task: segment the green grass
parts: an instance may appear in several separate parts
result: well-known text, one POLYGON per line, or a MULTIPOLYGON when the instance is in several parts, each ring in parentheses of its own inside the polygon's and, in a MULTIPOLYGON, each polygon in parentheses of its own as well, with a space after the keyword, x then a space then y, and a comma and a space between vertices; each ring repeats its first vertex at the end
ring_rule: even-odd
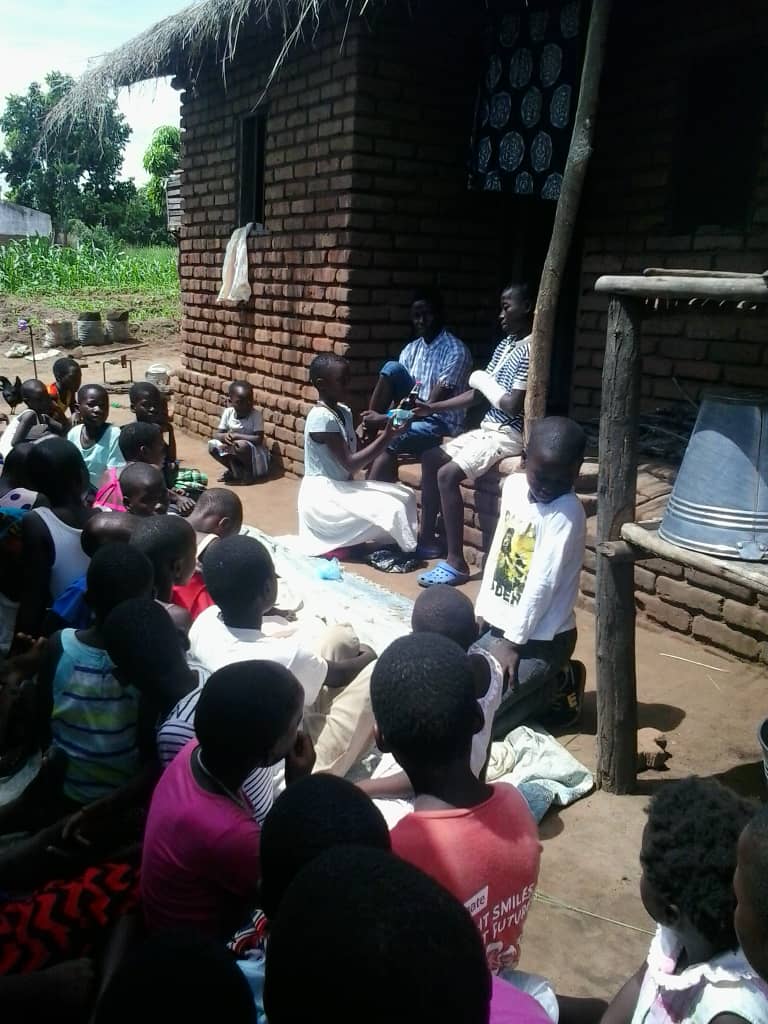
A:
POLYGON ((180 313, 179 283, 177 269, 177 253, 175 247, 122 248, 114 244, 103 248, 90 243, 71 248, 54 245, 47 239, 36 238, 22 241, 13 241, 0 247, 0 292, 16 297, 22 305, 25 299, 74 311, 90 309, 102 312, 115 306, 132 308, 135 321, 156 317, 178 317, 180 313))

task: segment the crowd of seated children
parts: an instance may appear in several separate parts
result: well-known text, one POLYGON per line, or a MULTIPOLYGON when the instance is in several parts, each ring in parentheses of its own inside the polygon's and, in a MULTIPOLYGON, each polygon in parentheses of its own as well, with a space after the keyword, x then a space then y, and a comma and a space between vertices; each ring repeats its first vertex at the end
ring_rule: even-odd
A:
POLYGON ((31 379, 24 382, 21 387, 21 398, 27 408, 22 412, 13 416, 0 437, 0 457, 5 458, 15 446, 26 441, 34 443, 48 436, 60 436, 65 428, 52 414, 52 401, 43 382, 35 379, 31 379))
POLYGON ((395 544, 403 551, 410 552, 416 548, 416 502, 414 492, 402 484, 355 479, 355 474, 369 466, 393 439, 403 435, 409 425, 389 418, 378 438, 359 451, 351 410, 347 403, 350 381, 350 368, 347 360, 332 354, 322 354, 315 357, 309 368, 310 382, 318 393, 318 402, 307 414, 305 427, 304 472, 298 499, 299 534, 303 551, 309 555, 325 555, 366 544, 376 545, 395 544))
POLYGON ((234 381, 229 385, 227 406, 222 415, 215 435, 208 443, 209 454, 225 469, 219 482, 242 484, 252 484, 258 479, 268 475, 270 464, 270 454, 264 443, 264 427, 262 412, 254 407, 253 387, 245 381, 234 381))
MULTIPOLYGON (((18 530, 0 534, 0 563, 21 579, 1 582, 16 617, 9 657, 0 667, 0 760, 16 742, 37 748, 37 776, 18 794, 0 796, 0 1007, 10 1023, 55 1013, 63 1020, 117 1022, 166 1008, 195 1021, 206 1007, 233 1020, 289 1024, 318 1014, 343 1024, 357 1020, 542 1024, 559 1011, 526 995, 517 965, 523 928, 536 889, 541 853, 537 828, 521 794, 509 784, 488 785, 483 776, 491 737, 521 716, 521 693, 542 711, 568 669, 575 639, 573 608, 584 543, 583 511, 572 490, 584 451, 584 433, 570 420, 546 418, 532 427, 524 472, 504 483, 501 516, 475 606, 448 582, 427 587, 413 607, 412 631, 376 655, 347 627, 316 628, 278 615, 275 565, 263 544, 239 533, 244 513, 237 497, 223 488, 205 492, 187 520, 176 514, 162 470, 175 440, 151 386, 131 394, 137 423, 108 430, 105 389, 78 382, 81 417, 72 442, 56 436, 13 447, 0 479, 0 510, 18 530), (376 779, 355 785, 342 778, 375 739, 386 758, 376 779), (94 509, 88 501, 104 472, 127 511, 94 509), (383 816, 370 796, 408 798, 395 817, 383 816), (108 464, 113 429, 124 466, 108 464), (22 827, 30 833, 10 842, 4 837, 22 827)), ((768 855, 768 818, 718 784, 694 779, 666 785, 652 799, 641 849, 643 903, 659 926, 646 962, 610 1005, 589 999, 578 1008, 587 1024, 768 1024, 768 904, 764 879, 768 855)), ((336 456, 347 421, 331 427, 349 371, 338 357, 322 357, 311 369, 327 417, 309 441, 336 456)), ((237 383, 232 393, 230 472, 248 480, 260 432, 247 433, 248 398, 237 383)), ((387 426, 369 448, 386 455, 398 428, 387 426)), ((560 1021, 571 1024, 577 1007, 561 998, 560 1021)), ((360 481, 362 489, 393 487, 360 481)))

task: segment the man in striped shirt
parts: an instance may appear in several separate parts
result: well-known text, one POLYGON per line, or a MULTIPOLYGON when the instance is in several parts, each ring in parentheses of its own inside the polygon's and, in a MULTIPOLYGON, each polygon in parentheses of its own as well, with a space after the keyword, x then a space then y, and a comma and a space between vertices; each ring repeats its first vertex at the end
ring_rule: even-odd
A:
MULTIPOLYGON (((371 397, 369 411, 363 414, 363 422, 367 432, 376 433, 386 425, 388 410, 418 389, 418 398, 425 403, 436 403, 465 391, 472 366, 471 354, 464 343, 444 327, 444 308, 441 294, 435 290, 426 290, 416 294, 411 309, 411 318, 417 337, 403 348, 398 360, 385 362, 371 397)), ((451 406, 428 413, 412 421, 408 431, 394 439, 372 464, 368 479, 396 482, 398 455, 417 456, 440 445, 444 436, 457 436, 464 427, 465 406, 451 406)))
POLYGON ((422 510, 418 553, 425 559, 438 557, 442 551, 435 538, 437 513, 441 511, 445 530, 446 556, 435 568, 419 577, 418 583, 425 587, 440 583, 458 586, 469 579, 469 568, 463 552, 464 518, 460 486, 465 479, 476 480, 504 458, 519 455, 523 447, 523 412, 528 374, 532 312, 533 305, 527 287, 522 284, 510 284, 502 291, 500 321, 506 335, 496 348, 487 369, 473 373, 469 379, 469 389, 443 401, 425 403, 418 407, 417 414, 444 415, 450 409, 465 409, 484 399, 491 402, 479 428, 460 435, 442 446, 422 454, 422 510))

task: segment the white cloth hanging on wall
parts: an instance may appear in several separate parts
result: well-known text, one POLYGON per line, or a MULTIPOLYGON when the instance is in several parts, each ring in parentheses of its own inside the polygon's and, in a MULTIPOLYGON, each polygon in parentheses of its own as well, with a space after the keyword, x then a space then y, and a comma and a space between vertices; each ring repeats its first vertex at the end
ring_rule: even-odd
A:
POLYGON ((247 240, 253 226, 252 222, 234 230, 227 245, 222 271, 222 286, 217 298, 218 302, 230 301, 235 302, 248 300, 251 296, 251 288, 249 280, 249 272, 247 240))

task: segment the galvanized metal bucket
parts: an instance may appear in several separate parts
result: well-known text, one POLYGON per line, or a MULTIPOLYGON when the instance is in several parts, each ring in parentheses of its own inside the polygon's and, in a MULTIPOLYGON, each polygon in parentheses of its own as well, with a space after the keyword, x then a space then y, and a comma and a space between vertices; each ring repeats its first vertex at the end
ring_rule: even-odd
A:
POLYGON ((659 535, 668 542, 717 557, 757 561, 768 560, 768 393, 720 394, 712 393, 705 395, 659 530, 659 535))

